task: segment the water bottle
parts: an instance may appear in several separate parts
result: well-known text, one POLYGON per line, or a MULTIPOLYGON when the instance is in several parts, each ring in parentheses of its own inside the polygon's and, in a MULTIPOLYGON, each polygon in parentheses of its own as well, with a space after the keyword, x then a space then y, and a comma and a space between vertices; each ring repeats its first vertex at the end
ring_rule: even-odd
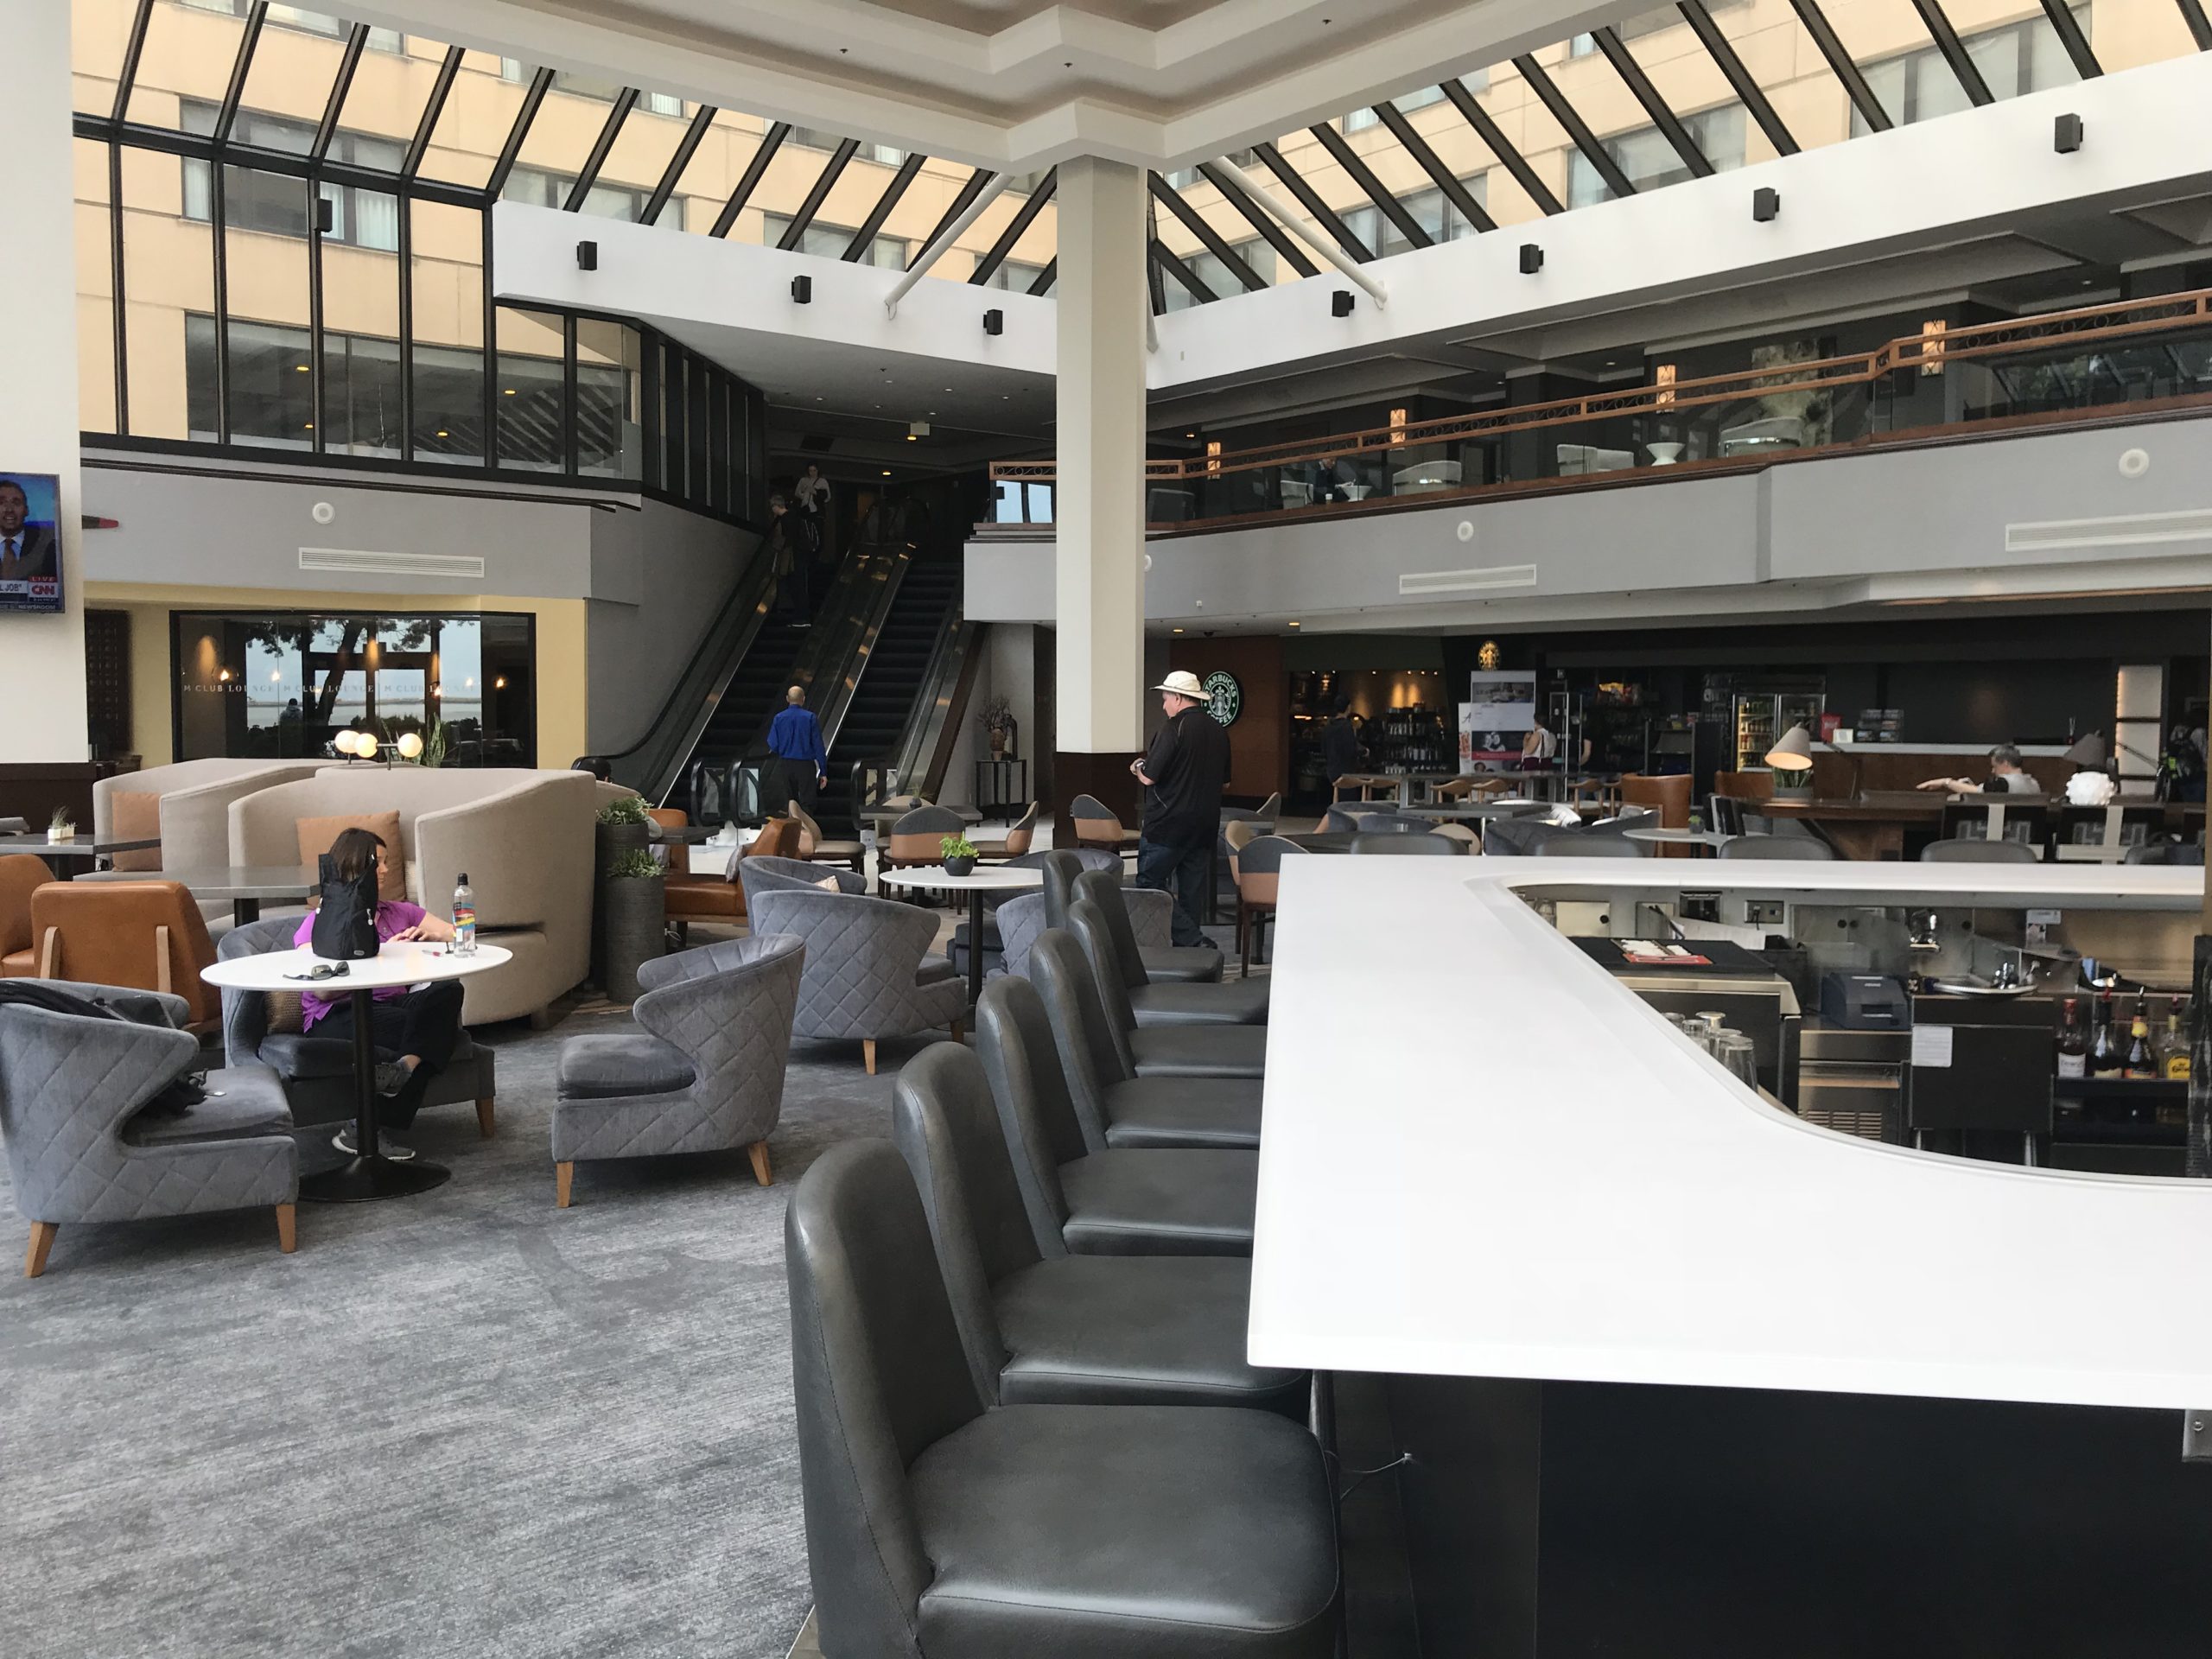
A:
POLYGON ((454 895, 452 912, 454 937, 453 952, 456 955, 474 955, 476 950, 476 916, 473 890, 469 884, 467 874, 464 872, 461 875, 454 895))

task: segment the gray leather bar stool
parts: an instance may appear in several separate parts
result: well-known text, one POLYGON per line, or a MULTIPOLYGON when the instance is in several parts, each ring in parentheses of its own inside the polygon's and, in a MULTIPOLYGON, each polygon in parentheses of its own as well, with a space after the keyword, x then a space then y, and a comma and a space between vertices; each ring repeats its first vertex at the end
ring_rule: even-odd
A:
POLYGON ((1250 1405, 1300 1417, 1310 1389, 1310 1372, 1248 1364, 1244 1357, 1249 1289, 1249 1265, 1230 1258, 1084 1256, 1040 1249, 1031 1230, 982 1063, 971 1050, 946 1042, 929 1048, 902 1068, 894 1093, 893 1134, 919 1191, 970 1368, 984 1396, 999 1403, 1250 1405))
POLYGON ((1153 982, 1145 966, 1119 883, 1105 872, 1086 871, 1075 880, 1075 898, 1096 906, 1106 922, 1116 967, 1139 1026, 1264 1024, 1267 1020, 1270 988, 1269 981, 1246 979, 1227 983, 1153 982))
POLYGON ((786 1217, 785 1245, 804 1524, 822 1649, 828 1654, 1003 1659, 1006 1655, 1141 1656, 1143 1659, 1327 1659, 1333 1650, 1339 1580, 1332 1486, 1318 1444, 1301 1427, 1270 1412, 1161 1405, 989 1404, 969 1367, 912 1178, 893 1145, 876 1139, 834 1146, 801 1179, 786 1217))
POLYGON ((1137 1076, 1124 1066, 1110 1036, 1090 965, 1070 932, 1051 930, 1036 941, 1029 956, 1029 978, 1046 1007, 1062 1071, 1088 1146, 1094 1151, 1109 1147, 1256 1147, 1260 1141, 1263 1084, 1259 1079, 1137 1076))
MULTIPOLYGON (((1043 857, 1047 927, 1067 927, 1067 909, 1077 899, 1076 882, 1084 874, 1103 874, 1118 887, 1122 882, 1122 860, 1093 849, 1055 849, 1043 857)), ((1166 982, 1215 982, 1223 978, 1224 957, 1220 950, 1209 946, 1182 947, 1159 945, 1139 947, 1139 957, 1149 981, 1166 982)))
POLYGON ((1381 855, 1451 856, 1459 854, 1460 845, 1450 837, 1433 833, 1377 833, 1366 828, 1353 836, 1347 849, 1351 855, 1381 855))
POLYGON ((1258 1078, 1263 1075, 1268 1030, 1263 1025, 1159 1025, 1141 1027, 1114 957, 1108 922, 1097 906, 1080 899, 1070 909, 1070 930, 1091 967, 1110 1033, 1125 1066, 1135 1075, 1258 1078))
POLYGON ((1806 836, 1779 836, 1770 834, 1740 834, 1720 844, 1718 849, 1719 858, 1735 860, 1803 861, 1834 861, 1838 855, 1827 843, 1806 836))
POLYGON ((1034 986, 1004 977, 987 986, 978 1010, 977 1045, 1039 1252, 1095 1255, 1244 1255, 1251 1254, 1257 1154, 1237 1149, 1093 1148, 1087 1143, 1059 1063, 1047 1016, 1034 986))
POLYGON ((1940 862, 2033 863, 2042 862, 2037 848, 2024 842, 1977 838, 1934 841, 1921 850, 1920 861, 1940 862))

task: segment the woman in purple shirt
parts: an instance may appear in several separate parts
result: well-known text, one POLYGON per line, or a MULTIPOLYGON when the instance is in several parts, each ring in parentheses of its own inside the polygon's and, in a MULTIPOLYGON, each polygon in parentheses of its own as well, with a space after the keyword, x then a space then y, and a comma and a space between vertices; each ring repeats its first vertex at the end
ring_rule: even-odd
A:
MULTIPOLYGON (((406 1128, 419 1109, 429 1079, 448 1062, 458 1041, 463 993, 459 982, 448 980, 412 988, 389 986, 372 992, 372 1041, 381 1057, 376 1071, 377 1090, 385 1098, 378 1111, 379 1128, 406 1128)), ((454 938, 452 925, 410 902, 384 900, 377 906, 376 927, 379 943, 415 941, 447 942, 454 938)), ((352 881, 378 868, 386 848, 381 837, 363 828, 343 830, 329 849, 339 879, 352 881)), ((354 1033, 353 1000, 305 992, 302 995, 303 1027, 308 1033, 351 1042, 354 1033)), ((385 1156, 404 1161, 415 1153, 379 1135, 379 1149, 385 1156)), ((357 1153, 350 1123, 334 1136, 334 1145, 350 1156, 357 1153)), ((310 943, 314 918, 303 918, 294 939, 296 946, 310 943)))

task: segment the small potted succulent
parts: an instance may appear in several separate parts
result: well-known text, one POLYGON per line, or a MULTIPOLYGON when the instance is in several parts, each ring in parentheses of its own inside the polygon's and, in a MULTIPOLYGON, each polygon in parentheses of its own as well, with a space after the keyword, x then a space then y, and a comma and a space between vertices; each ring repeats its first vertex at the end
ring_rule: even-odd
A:
POLYGON ((965 878, 972 874, 976 865, 977 850, 963 834, 943 836, 940 844, 941 853, 947 874, 957 878, 965 878))
POLYGON ((634 1002, 639 993, 638 969, 642 962, 662 956, 665 950, 665 873, 647 849, 632 848, 620 850, 612 860, 602 897, 605 922, 604 962, 601 985, 610 1001, 621 1005, 634 1002))
POLYGON ((63 843, 74 842, 77 833, 76 826, 67 807, 56 807, 50 820, 48 833, 49 843, 63 843))

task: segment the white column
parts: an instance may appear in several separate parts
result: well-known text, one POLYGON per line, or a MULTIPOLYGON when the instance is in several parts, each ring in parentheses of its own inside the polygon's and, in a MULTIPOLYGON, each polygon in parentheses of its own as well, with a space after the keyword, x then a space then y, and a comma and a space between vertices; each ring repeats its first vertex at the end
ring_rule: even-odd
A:
POLYGON ((1056 613, 1056 748, 1063 752, 1132 754, 1141 746, 1146 328, 1147 315, 1145 182, 1140 168, 1084 156, 1062 162, 1058 171, 1056 613))
POLYGON ((0 318, 5 318, 7 366, 0 404, 0 475, 17 471, 60 476, 56 525, 60 543, 66 611, 56 616, 0 611, 0 708, 10 711, 0 730, 0 763, 83 762, 87 759, 75 261, 69 5, 65 0, 0 0, 0 37, 8 42, 7 96, 0 100, 0 155, 8 158, 8 257, 0 261, 0 318))

